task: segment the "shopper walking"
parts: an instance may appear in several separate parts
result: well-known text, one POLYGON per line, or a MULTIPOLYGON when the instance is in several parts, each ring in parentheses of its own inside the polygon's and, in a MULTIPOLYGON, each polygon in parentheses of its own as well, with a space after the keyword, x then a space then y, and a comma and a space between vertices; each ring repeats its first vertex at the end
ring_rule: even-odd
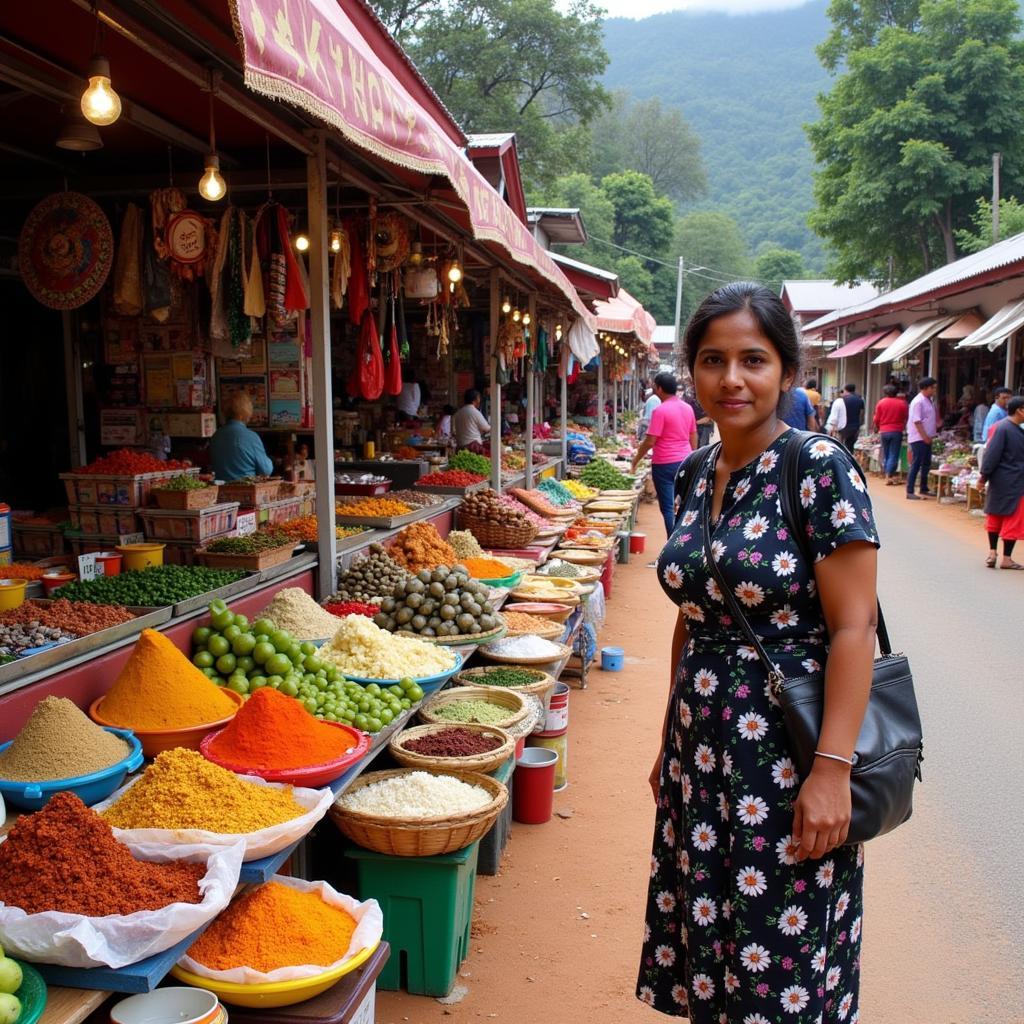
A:
POLYGON ((982 433, 981 443, 987 442, 993 427, 1008 415, 1007 408, 1013 392, 1007 387, 1001 387, 996 389, 993 402, 989 409, 984 422, 982 433))
POLYGON ((696 419, 692 408, 678 397, 678 381, 670 372, 661 372, 654 377, 654 390, 661 403, 653 410, 646 436, 638 448, 632 462, 633 473, 648 452, 652 452, 652 476, 667 535, 671 535, 675 523, 674 488, 676 474, 683 460, 697 447, 696 419))
POLYGON ((799 387, 794 387, 786 397, 782 415, 783 421, 788 425, 800 430, 817 431, 817 420, 813 405, 804 389, 799 387))
POLYGON ((638 441, 643 441, 647 434, 654 410, 662 403, 652 387, 646 390, 646 396, 645 401, 642 407, 637 430, 638 441))
POLYGON ((820 430, 823 420, 821 407, 822 401, 822 395, 814 378, 809 378, 805 381, 803 389, 814 410, 816 421, 816 430, 820 430))
POLYGON ((983 392, 982 399, 974 409, 972 415, 972 439, 975 444, 983 444, 985 440, 984 424, 991 407, 991 396, 989 392, 983 392))
POLYGON ((932 492, 928 490, 929 479, 932 457, 932 445, 936 434, 937 424, 937 414, 933 399, 936 391, 936 380, 932 377, 922 377, 918 384, 918 393, 909 405, 907 435, 910 448, 911 462, 907 478, 907 500, 919 500, 919 496, 914 494, 915 481, 920 475, 920 497, 930 497, 932 492))
POLYGON ((671 689, 663 730, 663 749, 649 778, 657 803, 644 947, 636 995, 663 1013, 688 1017, 693 1024, 809 1024, 858 1020, 863 860, 862 847, 843 845, 851 819, 850 764, 869 692, 874 648, 876 540, 870 502, 849 453, 824 436, 802 453, 800 464, 802 514, 812 558, 806 561, 778 509, 782 454, 794 436, 777 412, 797 373, 801 349, 793 323, 777 296, 757 284, 739 283, 724 286, 704 299, 686 330, 685 353, 699 398, 722 434, 708 470, 690 491, 675 531, 659 557, 659 580, 680 611, 672 642, 671 689), (711 553, 782 673, 796 676, 826 665, 827 697, 814 768, 806 779, 796 775, 780 707, 771 695, 766 674, 732 618, 705 557, 704 530, 709 530, 711 553))
POLYGON ((897 390, 894 385, 888 384, 883 387, 883 397, 876 406, 873 416, 873 425, 880 433, 883 469, 887 487, 898 484, 898 472, 904 432, 906 428, 909 410, 906 402, 896 397, 897 390))
POLYGON ((997 563, 997 543, 1000 538, 1003 542, 1003 555, 1000 568, 1020 571, 1024 566, 1013 560, 1012 554, 1016 541, 1024 539, 1024 428, 1024 397, 1016 396, 1010 399, 1007 406, 1007 416, 997 424, 983 456, 980 480, 986 491, 985 509, 989 548, 986 564, 989 568, 995 568, 997 563))
POLYGON ((843 443, 849 451, 853 453, 865 416, 865 402, 856 392, 856 384, 848 383, 844 388, 842 399, 846 414, 846 425, 840 436, 843 443))

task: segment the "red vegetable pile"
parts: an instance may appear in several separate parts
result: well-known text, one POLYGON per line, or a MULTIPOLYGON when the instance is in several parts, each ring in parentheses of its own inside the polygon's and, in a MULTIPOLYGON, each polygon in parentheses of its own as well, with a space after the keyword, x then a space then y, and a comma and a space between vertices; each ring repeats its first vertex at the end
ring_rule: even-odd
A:
POLYGON ((435 472, 420 478, 415 485, 417 486, 467 487, 487 479, 482 475, 464 470, 449 470, 441 472, 435 472))
POLYGON ((135 452, 129 449, 120 449, 100 458, 77 470, 78 474, 99 475, 130 476, 148 473, 163 472, 188 468, 189 463, 175 460, 162 461, 147 453, 135 452))
POLYGON ((325 610, 331 614, 340 617, 358 614, 372 618, 381 611, 378 605, 354 601, 346 601, 344 602, 332 602, 324 605, 325 610))

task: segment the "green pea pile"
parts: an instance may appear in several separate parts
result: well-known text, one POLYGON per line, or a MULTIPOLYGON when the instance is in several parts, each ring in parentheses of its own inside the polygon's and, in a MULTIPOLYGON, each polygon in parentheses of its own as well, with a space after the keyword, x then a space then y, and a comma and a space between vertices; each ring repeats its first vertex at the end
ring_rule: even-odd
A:
POLYGON ((491 472, 490 460, 486 457, 466 450, 458 452, 449 459, 449 469, 467 471, 489 477, 491 472))
POLYGON ((212 542, 207 546, 206 550, 212 553, 243 554, 253 554, 295 543, 287 535, 280 531, 268 530, 254 533, 245 536, 220 538, 212 542))
POLYGON ((510 667, 502 667, 489 670, 477 676, 472 677, 474 682, 488 686, 511 687, 518 687, 532 684, 544 677, 545 673, 535 670, 510 667))
POLYGON ((114 604, 130 606, 166 606, 207 593, 234 582, 246 574, 239 570, 214 569, 198 566, 193 567, 165 565, 125 572, 115 576, 100 576, 90 581, 80 581, 67 584, 61 587, 59 596, 74 602, 85 601, 108 605, 114 604))
POLYGON ((174 477, 162 484, 156 489, 170 491, 190 491, 204 489, 211 486, 209 482, 202 480, 197 476, 182 474, 174 477))
POLYGON ((581 472, 579 478, 586 485, 603 490, 621 490, 633 488, 633 478, 622 473, 613 466, 607 460, 600 458, 595 458, 581 472))

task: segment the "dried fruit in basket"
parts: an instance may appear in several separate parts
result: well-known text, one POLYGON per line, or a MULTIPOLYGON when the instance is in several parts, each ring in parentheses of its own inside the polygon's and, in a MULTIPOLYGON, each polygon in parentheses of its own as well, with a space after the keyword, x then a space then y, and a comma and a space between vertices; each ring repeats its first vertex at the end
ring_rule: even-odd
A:
POLYGON ((452 567, 458 558, 449 544, 443 540, 434 525, 424 522, 417 522, 403 529, 395 538, 388 550, 390 557, 398 564, 412 572, 418 572, 425 569, 432 570, 440 566, 452 567))

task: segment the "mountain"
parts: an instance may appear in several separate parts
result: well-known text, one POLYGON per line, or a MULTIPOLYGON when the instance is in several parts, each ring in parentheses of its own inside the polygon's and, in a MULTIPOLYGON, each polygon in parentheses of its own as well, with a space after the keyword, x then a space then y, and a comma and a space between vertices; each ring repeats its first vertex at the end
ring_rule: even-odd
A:
POLYGON ((790 10, 741 15, 678 11, 636 20, 618 18, 605 21, 605 45, 611 59, 604 82, 611 89, 625 89, 640 99, 659 97, 664 105, 679 107, 699 135, 709 178, 709 205, 726 211, 736 218, 753 250, 765 240, 802 251, 811 268, 822 269, 824 258, 821 243, 805 224, 813 203, 811 188, 813 159, 802 125, 817 118, 816 94, 829 89, 830 79, 817 60, 815 49, 831 27, 826 15, 827 0, 814 1, 790 10))

